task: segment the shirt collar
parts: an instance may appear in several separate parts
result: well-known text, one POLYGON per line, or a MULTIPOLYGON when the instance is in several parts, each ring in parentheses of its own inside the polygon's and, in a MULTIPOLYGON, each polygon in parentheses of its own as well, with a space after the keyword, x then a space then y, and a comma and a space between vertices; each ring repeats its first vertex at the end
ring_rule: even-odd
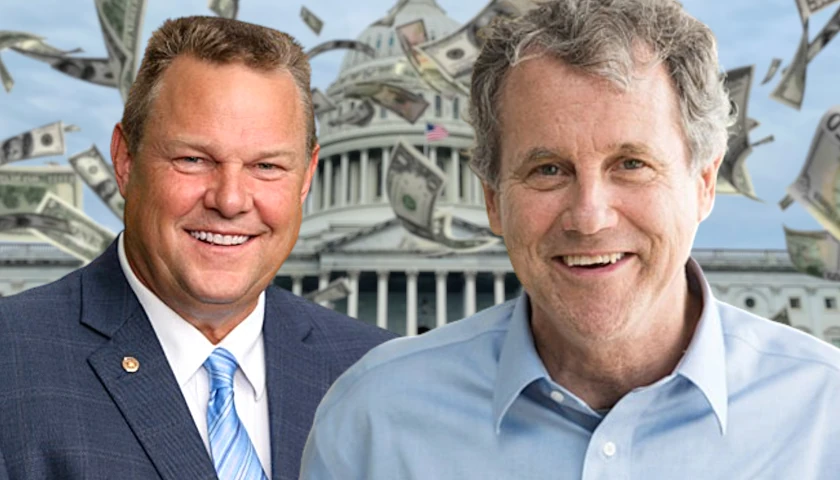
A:
POLYGON ((258 401, 266 391, 264 346, 262 334, 265 308, 265 292, 260 294, 256 308, 218 344, 214 345, 197 329, 181 317, 144 285, 139 280, 128 263, 124 245, 124 237, 121 232, 118 241, 118 254, 121 268, 130 286, 147 315, 178 383, 182 387, 202 368, 205 361, 216 347, 224 347, 236 358, 239 366, 254 392, 255 397, 258 401))
MULTIPOLYGON (((685 354, 673 372, 688 379, 703 393, 716 415, 722 434, 726 433, 728 396, 726 384, 725 353, 721 323, 716 303, 709 285, 698 264, 691 257, 686 266, 686 272, 690 282, 692 277, 701 288, 703 304, 701 314, 696 330, 685 354)), ((499 434, 503 417, 516 399, 529 384, 538 379, 551 379, 536 350, 530 325, 529 299, 525 291, 518 299, 512 312, 508 331, 500 354, 497 375, 494 388, 492 409, 495 432, 499 434)))

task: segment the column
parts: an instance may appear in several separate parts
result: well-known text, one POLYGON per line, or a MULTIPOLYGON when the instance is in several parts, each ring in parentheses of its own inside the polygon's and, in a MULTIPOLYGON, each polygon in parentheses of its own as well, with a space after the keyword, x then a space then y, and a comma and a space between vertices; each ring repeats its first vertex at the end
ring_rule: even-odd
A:
POLYGON ((360 194, 359 188, 360 180, 360 165, 357 163, 353 163, 350 165, 349 196, 348 205, 359 204, 360 194))
POLYGON ((483 205, 483 188, 481 182, 477 176, 473 174, 471 180, 473 186, 471 190, 471 203, 483 205))
POLYGON ((381 165, 382 171, 380 189, 382 194, 379 201, 387 203, 389 201, 388 197, 387 184, 387 174, 390 163, 390 155, 391 151, 387 148, 382 148, 382 158, 381 165))
POLYGON ((435 272, 436 278, 436 327, 441 327, 447 323, 447 306, 446 302, 447 298, 447 285, 446 283, 448 272, 439 270, 435 272))
POLYGON ((360 271, 348 271, 348 278, 351 290, 348 297, 347 304, 347 315, 353 318, 358 318, 359 279, 360 271))
POLYGON ((368 148, 361 151, 360 162, 360 171, 359 194, 359 203, 364 204, 369 201, 370 195, 368 191, 369 152, 368 148))
POLYGON ((406 284, 406 336, 417 336, 417 284, 418 270, 408 270, 405 272, 407 281, 406 284))
POLYGON ((332 197, 333 164, 332 157, 326 157, 325 159, 323 181, 323 200, 322 209, 329 209, 331 205, 332 197))
POLYGON ((466 166, 463 162, 460 166, 461 172, 462 172, 461 179, 462 190, 461 193, 463 203, 468 204, 473 204, 473 195, 474 184, 472 180, 475 176, 466 166))
POLYGON ((387 316, 388 302, 388 283, 389 271, 377 271, 377 326, 384 329, 388 328, 387 316))
POLYGON ((476 309, 476 293, 475 289, 476 273, 475 271, 464 271, 464 318, 474 314, 476 309))
POLYGON ((292 292, 294 295, 301 296, 302 294, 302 285, 303 275, 292 275, 292 292))
MULTIPOLYGON (((319 276, 318 289, 319 291, 322 290, 328 286, 330 278, 330 271, 322 271, 319 276)), ((319 304, 323 306, 328 306, 329 302, 321 301, 319 304)))
POLYGON ((458 203, 460 176, 460 156, 458 150, 452 147, 450 160, 448 164, 446 196, 446 200, 451 203, 458 203))
POLYGON ((498 305, 505 302, 505 272, 494 272, 494 304, 498 305))
POLYGON ((321 187, 320 168, 316 168, 313 177, 308 197, 311 199, 309 213, 316 212, 320 207, 321 195, 321 187))
POLYGON ((349 161, 349 156, 347 152, 343 152, 340 157, 340 164, 339 185, 337 206, 342 206, 346 205, 348 196, 349 161))

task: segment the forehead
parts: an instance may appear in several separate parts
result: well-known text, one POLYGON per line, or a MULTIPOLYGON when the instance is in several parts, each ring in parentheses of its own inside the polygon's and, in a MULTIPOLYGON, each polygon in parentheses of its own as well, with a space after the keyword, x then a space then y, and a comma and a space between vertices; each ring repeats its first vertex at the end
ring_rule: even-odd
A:
POLYGON ((601 152, 617 145, 632 143, 645 145, 652 150, 685 150, 686 146, 683 136, 676 93, 666 69, 661 63, 636 70, 629 87, 625 89, 610 80, 584 72, 548 55, 542 55, 523 62, 511 69, 502 87, 500 101, 501 142, 503 157, 542 143, 549 147, 572 148, 582 154, 586 152, 601 152))

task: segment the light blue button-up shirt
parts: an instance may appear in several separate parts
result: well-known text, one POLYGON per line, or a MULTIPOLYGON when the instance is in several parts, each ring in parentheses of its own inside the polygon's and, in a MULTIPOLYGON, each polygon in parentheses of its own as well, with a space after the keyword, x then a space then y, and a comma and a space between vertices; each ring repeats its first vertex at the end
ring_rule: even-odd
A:
POLYGON ((527 295, 418 337, 397 339, 375 348, 337 380, 318 408, 302 461, 301 480, 512 479, 737 479, 840 479, 840 350, 794 329, 761 318, 714 299, 700 268, 692 259, 686 268, 701 284, 704 305, 697 329, 686 353, 671 375, 627 394, 608 412, 597 412, 550 377, 533 344, 527 295))

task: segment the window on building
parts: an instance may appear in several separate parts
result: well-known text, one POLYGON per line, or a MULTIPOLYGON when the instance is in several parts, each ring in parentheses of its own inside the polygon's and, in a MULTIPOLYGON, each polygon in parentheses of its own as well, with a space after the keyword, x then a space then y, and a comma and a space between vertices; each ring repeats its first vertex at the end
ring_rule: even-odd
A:
POLYGON ((826 329, 823 333, 823 339, 827 342, 839 348, 840 348, 840 327, 834 326, 835 327, 830 327, 826 329))
POLYGON ((390 36, 389 41, 389 47, 392 47, 394 44, 394 40, 395 40, 393 32, 390 36))
POLYGON ((439 118, 440 117, 442 116, 442 99, 440 95, 435 96, 435 116, 439 118))
POLYGON ((453 101, 453 118, 457 120, 458 119, 460 118, 460 104, 459 99, 457 96, 453 101))
POLYGON ((823 300, 825 300, 825 308, 828 310, 836 310, 837 306, 836 299, 835 297, 827 297, 823 300))
POLYGON ((801 307, 801 299, 798 297, 790 297, 789 300, 789 305, 791 309, 800 309, 801 307))
POLYGON ((746 297, 744 304, 749 309, 751 309, 755 307, 755 299, 752 297, 746 297))
POLYGON ((351 101, 349 105, 349 109, 352 111, 353 110, 355 106, 355 102, 353 101, 351 101))
POLYGON ((383 108, 385 107, 380 107, 380 118, 384 119, 387 118, 387 109, 383 108))
POLYGON ((376 48, 379 49, 380 49, 382 42, 382 37, 380 33, 377 37, 376 44, 376 48))

